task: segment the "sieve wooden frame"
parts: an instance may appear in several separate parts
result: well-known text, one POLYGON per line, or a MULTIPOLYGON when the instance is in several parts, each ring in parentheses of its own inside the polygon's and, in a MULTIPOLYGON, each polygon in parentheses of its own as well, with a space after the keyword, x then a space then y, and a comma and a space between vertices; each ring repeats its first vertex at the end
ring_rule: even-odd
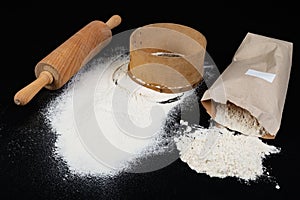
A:
POLYGON ((204 35, 198 31, 190 27, 178 24, 170 23, 157 23, 144 26, 137 29, 130 35, 130 61, 128 67, 128 75, 136 82, 144 86, 159 92, 168 93, 175 93, 187 91, 197 86, 203 79, 203 75, 204 71, 203 67, 206 50, 207 41, 204 35), (180 56, 162 56, 152 55, 157 52, 170 52, 180 56))

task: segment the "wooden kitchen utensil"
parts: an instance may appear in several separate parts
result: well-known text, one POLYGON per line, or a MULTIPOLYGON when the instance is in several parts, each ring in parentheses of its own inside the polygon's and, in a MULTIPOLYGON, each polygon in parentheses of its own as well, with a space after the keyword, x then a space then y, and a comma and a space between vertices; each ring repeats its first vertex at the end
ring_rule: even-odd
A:
POLYGON ((190 27, 179 24, 169 23, 157 23, 146 25, 135 30, 130 37, 130 61, 128 67, 128 75, 136 82, 144 86, 157 91, 165 93, 174 93, 183 92, 194 88, 203 80, 204 68, 203 68, 207 42, 205 36, 198 31, 190 27))
POLYGON ((117 26, 121 23, 121 17, 117 15, 114 15, 105 23, 101 21, 95 20, 85 26, 44 58, 35 66, 35 75, 37 79, 16 93, 14 97, 14 102, 18 105, 25 105, 44 87, 50 90, 55 90, 60 88, 74 75, 96 54, 110 42, 112 34, 111 29, 117 26))

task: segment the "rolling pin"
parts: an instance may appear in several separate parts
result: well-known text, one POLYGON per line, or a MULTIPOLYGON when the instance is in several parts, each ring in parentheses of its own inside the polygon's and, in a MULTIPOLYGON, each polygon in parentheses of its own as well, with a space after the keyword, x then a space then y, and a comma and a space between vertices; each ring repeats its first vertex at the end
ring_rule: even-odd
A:
POLYGON ((118 15, 114 15, 105 23, 99 20, 95 20, 86 25, 67 40, 55 49, 48 55, 36 64, 34 71, 37 79, 16 93, 14 99, 15 104, 20 105, 25 105, 44 87, 50 90, 55 90, 60 88, 88 62, 94 56, 110 42, 112 34, 111 29, 117 26, 121 23, 121 17, 118 15))

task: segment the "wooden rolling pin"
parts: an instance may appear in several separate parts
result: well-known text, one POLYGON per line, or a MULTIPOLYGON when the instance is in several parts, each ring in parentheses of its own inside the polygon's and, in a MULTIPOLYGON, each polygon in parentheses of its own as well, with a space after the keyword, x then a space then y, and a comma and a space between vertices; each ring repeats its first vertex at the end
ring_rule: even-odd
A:
POLYGON ((50 90, 55 90, 60 88, 94 56, 110 42, 112 34, 111 29, 117 26, 121 23, 121 17, 117 15, 113 15, 106 23, 96 20, 89 23, 44 58, 35 66, 35 75, 37 79, 27 86, 25 87, 15 94, 14 101, 17 105, 25 105, 44 87, 50 90))

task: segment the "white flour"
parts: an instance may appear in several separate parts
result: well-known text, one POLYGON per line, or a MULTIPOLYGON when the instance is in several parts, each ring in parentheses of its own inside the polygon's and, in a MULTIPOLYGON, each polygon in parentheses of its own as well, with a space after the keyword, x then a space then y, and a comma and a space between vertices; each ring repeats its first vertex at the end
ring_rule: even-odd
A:
MULTIPOLYGON (((194 91, 177 94, 169 94, 159 93, 137 84, 126 75, 126 64, 129 58, 125 55, 121 50, 117 55, 106 58, 96 59, 87 66, 86 70, 81 70, 68 84, 59 96, 52 101, 47 107, 45 115, 49 121, 49 125, 57 135, 55 146, 55 155, 64 160, 72 173, 80 175, 93 175, 114 176, 130 167, 131 162, 150 153, 160 153, 165 150, 159 146, 163 139, 161 128, 167 117, 168 112, 194 91), (110 145, 114 147, 115 151, 108 150, 106 146, 100 142, 104 139, 107 140, 110 145), (176 101, 167 101, 171 99, 179 99, 176 101), (99 152, 103 158, 99 160, 99 152), (100 136, 97 131, 102 132, 100 136)), ((226 129, 216 128, 203 128, 198 126, 190 125, 185 121, 181 121, 181 126, 186 129, 174 133, 176 147, 179 151, 181 160, 187 163, 191 168, 200 173, 205 173, 212 177, 235 177, 247 181, 254 180, 265 173, 263 162, 264 158, 271 154, 279 153, 279 148, 265 144, 259 138, 242 135, 236 135, 226 129)), ((280 188, 278 184, 275 188, 280 188)))
POLYGON ((124 56, 124 52, 121 51, 114 56, 104 59, 96 59, 87 66, 87 70, 80 71, 69 83, 61 94, 48 105, 46 116, 49 121, 50 126, 57 135, 55 154, 64 159, 72 173, 87 175, 87 174, 111 176, 116 174, 129 167, 128 163, 134 159, 145 155, 149 151, 160 151, 159 148, 151 148, 159 143, 158 137, 161 132, 161 128, 169 110, 181 101, 164 104, 156 103, 164 101, 184 94, 168 94, 160 93, 137 84, 126 75, 126 62, 128 62, 128 57, 124 56), (107 146, 100 144, 104 138, 116 150, 108 152, 107 146), (93 140, 99 139, 100 143, 96 148, 93 148, 93 140), (101 131, 103 135, 93 135, 98 127, 101 131), (93 106, 92 112, 85 114, 91 106, 93 106), (93 100, 90 99, 89 92, 92 92, 93 100), (96 123, 89 125, 94 119, 96 123), (141 129, 147 127, 147 132, 141 129), (99 159, 99 153, 104 159, 99 159), (136 128, 131 132, 132 127, 136 128))
MULTIPOLYGON (((212 177, 217 177, 221 178, 230 177, 236 177, 243 180, 248 181, 254 180, 261 176, 265 173, 265 169, 263 165, 263 161, 268 155, 272 154, 279 153, 280 149, 262 142, 262 140, 257 137, 241 135, 242 134, 235 134, 227 129, 214 127, 208 128, 196 127, 196 128, 189 126, 187 122, 181 120, 181 123, 185 128, 182 135, 175 139, 176 145, 180 152, 181 160, 185 162, 194 170, 199 173, 204 173, 212 177)), ((278 184, 275 188, 279 188, 278 184)))

